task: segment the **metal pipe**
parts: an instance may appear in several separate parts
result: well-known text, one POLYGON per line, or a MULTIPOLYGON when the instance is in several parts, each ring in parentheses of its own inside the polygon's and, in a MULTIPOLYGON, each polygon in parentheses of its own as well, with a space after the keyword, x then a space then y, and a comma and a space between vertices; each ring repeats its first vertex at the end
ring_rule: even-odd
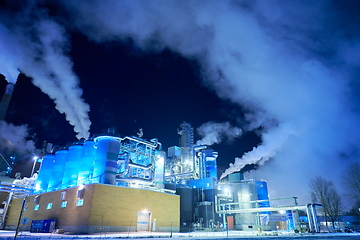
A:
POLYGON ((5 91, 2 97, 2 99, 0 103, 0 120, 4 120, 6 115, 9 104, 14 90, 15 85, 12 83, 8 83, 6 87, 5 91))
POLYGON ((315 231, 314 226, 313 218, 312 216, 311 205, 313 204, 307 204, 306 212, 307 214, 308 219, 309 227, 310 232, 314 232, 315 231))
POLYGON ((0 156, 6 163, 11 170, 13 169, 13 165, 11 161, 4 155, 6 154, 3 154, 0 150, 0 156))

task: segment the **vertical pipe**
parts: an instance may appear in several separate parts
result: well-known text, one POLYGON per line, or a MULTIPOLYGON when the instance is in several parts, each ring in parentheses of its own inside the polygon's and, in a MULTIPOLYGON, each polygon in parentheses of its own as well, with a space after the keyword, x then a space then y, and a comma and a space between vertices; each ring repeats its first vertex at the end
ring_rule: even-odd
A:
POLYGON ((316 209, 316 205, 314 204, 312 204, 311 207, 311 213, 313 220, 315 232, 320 232, 319 224, 318 222, 316 209))
POLYGON ((308 204, 307 207, 307 209, 306 210, 308 219, 309 227, 310 232, 314 232, 315 231, 314 226, 314 220, 313 220, 311 208, 312 204, 308 204))
POLYGON ((165 166, 166 152, 164 151, 158 151, 157 154, 158 157, 156 162, 155 171, 155 175, 154 180, 155 186, 159 189, 164 189, 164 184, 165 166))
POLYGON ((4 94, 0 103, 0 120, 4 120, 5 118, 8 107, 13 93, 15 85, 12 83, 8 83, 5 90, 4 94))

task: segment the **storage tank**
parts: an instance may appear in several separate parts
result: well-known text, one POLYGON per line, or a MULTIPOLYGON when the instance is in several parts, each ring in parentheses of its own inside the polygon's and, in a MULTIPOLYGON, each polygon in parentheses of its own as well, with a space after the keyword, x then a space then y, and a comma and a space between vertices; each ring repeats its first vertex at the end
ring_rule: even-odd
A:
POLYGON ((83 148, 83 154, 80 161, 80 170, 78 174, 78 185, 91 183, 92 178, 94 169, 94 164, 96 153, 95 143, 93 139, 89 139, 84 143, 83 148))
POLYGON ((49 191, 58 190, 62 188, 62 182, 64 173, 65 165, 67 161, 68 157, 68 150, 66 149, 61 149, 55 153, 55 161, 52 172, 51 178, 49 181, 49 191))
POLYGON ((94 166, 93 182, 100 183, 116 185, 117 162, 120 149, 120 142, 114 137, 102 136, 95 139, 97 151, 96 154, 96 158, 94 166))
POLYGON ((214 214, 214 209, 213 202, 205 201, 204 202, 200 202, 198 207, 199 215, 200 220, 204 228, 214 228, 214 221, 215 223, 214 214))
MULTIPOLYGON (((242 209, 246 209, 255 208, 256 204, 250 201, 256 200, 256 189, 252 181, 244 181, 235 185, 238 185, 237 192, 234 193, 236 194, 234 197, 235 199, 238 198, 238 201, 241 202, 240 207, 242 209)), ((256 213, 238 213, 240 214, 235 214, 235 229, 239 230, 243 230, 243 231, 255 229, 257 228, 257 222, 256 213)))
POLYGON ((62 186, 63 190, 65 188, 77 186, 77 181, 80 168, 80 164, 82 156, 83 148, 83 146, 80 142, 76 144, 69 147, 68 156, 68 158, 65 166, 64 173, 62 181, 62 186))
POLYGON ((54 164, 55 157, 54 154, 46 154, 42 159, 42 163, 39 172, 36 185, 36 191, 39 192, 44 192, 48 191, 49 182, 52 177, 52 173, 54 164))
POLYGON ((191 188, 186 186, 176 187, 176 194, 181 196, 180 197, 180 232, 187 232, 192 231, 191 226, 192 222, 194 222, 193 213, 194 212, 193 205, 194 207, 193 200, 193 192, 191 188))

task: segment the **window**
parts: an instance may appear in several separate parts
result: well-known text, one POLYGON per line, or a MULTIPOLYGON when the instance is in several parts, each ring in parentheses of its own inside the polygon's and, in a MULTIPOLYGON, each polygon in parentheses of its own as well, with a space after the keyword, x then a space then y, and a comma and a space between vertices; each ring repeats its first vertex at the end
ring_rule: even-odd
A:
POLYGON ((38 204, 34 206, 34 211, 38 210, 39 209, 39 205, 38 204))
POLYGON ((39 204, 40 198, 39 194, 38 197, 37 195, 34 199, 34 204, 39 204))
MULTIPOLYGON (((77 198, 81 199, 84 198, 84 190, 86 189, 83 188, 81 189, 79 189, 77 193, 77 198)), ((83 187, 82 185, 81 187, 83 187)))
POLYGON ((48 203, 46 210, 47 209, 52 209, 52 203, 48 203))
POLYGON ((61 208, 65 208, 67 205, 67 201, 63 201, 61 204, 61 208))
POLYGON ((60 200, 66 200, 67 191, 62 191, 60 196, 60 200))
POLYGON ((78 199, 76 205, 77 206, 82 206, 84 202, 84 199, 78 199))

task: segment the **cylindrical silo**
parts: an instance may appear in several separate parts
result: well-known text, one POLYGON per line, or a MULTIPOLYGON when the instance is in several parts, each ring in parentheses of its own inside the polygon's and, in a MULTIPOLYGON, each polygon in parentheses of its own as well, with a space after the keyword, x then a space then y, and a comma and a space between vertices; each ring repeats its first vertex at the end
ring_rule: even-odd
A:
POLYGON ((205 202, 200 202, 198 207, 199 217, 201 220, 202 218, 202 223, 204 228, 213 228, 214 226, 215 219, 214 218, 214 207, 212 202, 204 201, 205 202))
MULTIPOLYGON (((248 181, 242 181, 236 182, 231 184, 231 188, 233 193, 234 202, 241 202, 238 207, 241 209, 250 209, 256 207, 256 203, 252 201, 256 200, 256 187, 253 180, 248 181)), ((235 216, 235 229, 240 230, 250 230, 249 226, 256 229, 257 223, 256 213, 236 213, 235 216)), ((237 175, 238 178, 242 175, 237 175)))
POLYGON ((50 191, 62 189, 62 181, 64 173, 65 165, 67 161, 68 157, 68 150, 66 149, 61 149, 55 153, 55 161, 52 172, 52 176, 49 182, 49 189, 50 191))
POLYGON ((48 191, 49 182, 52 178, 53 177, 52 173, 54 164, 54 160, 55 158, 54 154, 46 154, 42 159, 42 161, 41 168, 40 168, 37 180, 36 187, 37 192, 44 192, 48 191))
POLYGON ((194 222, 193 213, 194 212, 193 205, 193 192, 191 188, 186 186, 181 186, 183 187, 177 187, 176 190, 176 194, 181 196, 180 197, 180 231, 183 232, 187 232, 192 230, 191 227, 192 222, 194 222))
POLYGON ((66 163, 63 177, 62 182, 62 188, 65 188, 77 186, 77 182, 78 176, 80 169, 80 162, 82 157, 83 149, 83 145, 79 143, 69 147, 68 158, 66 163))
POLYGON ((80 169, 78 175, 78 185, 91 183, 92 178, 94 169, 94 163, 96 155, 96 152, 95 143, 93 139, 89 139, 84 143, 83 150, 83 154, 80 163, 80 169))
POLYGON ((115 185, 116 181, 117 166, 117 162, 120 149, 120 142, 116 138, 107 136, 103 136, 96 139, 97 143, 96 145, 97 149, 96 158, 94 166, 93 182, 115 185))

